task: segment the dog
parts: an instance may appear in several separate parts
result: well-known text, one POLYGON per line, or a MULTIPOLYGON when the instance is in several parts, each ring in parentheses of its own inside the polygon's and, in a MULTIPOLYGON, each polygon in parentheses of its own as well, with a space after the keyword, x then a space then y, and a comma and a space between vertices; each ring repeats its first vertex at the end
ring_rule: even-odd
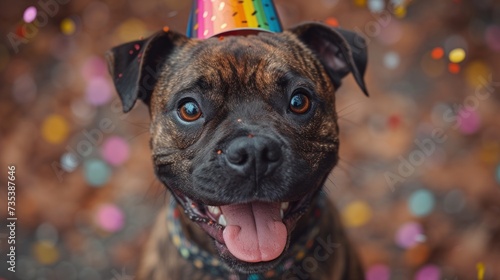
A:
POLYGON ((170 192, 172 200, 159 215, 141 260, 138 279, 365 279, 362 266, 344 231, 338 212, 322 191, 327 176, 338 162, 339 132, 335 107, 335 93, 345 76, 351 72, 362 91, 368 96, 363 76, 368 61, 365 41, 353 32, 313 22, 308 22, 280 33, 260 33, 195 40, 166 28, 148 38, 115 47, 106 53, 109 69, 126 114, 140 98, 149 108, 152 157, 156 176, 170 192))

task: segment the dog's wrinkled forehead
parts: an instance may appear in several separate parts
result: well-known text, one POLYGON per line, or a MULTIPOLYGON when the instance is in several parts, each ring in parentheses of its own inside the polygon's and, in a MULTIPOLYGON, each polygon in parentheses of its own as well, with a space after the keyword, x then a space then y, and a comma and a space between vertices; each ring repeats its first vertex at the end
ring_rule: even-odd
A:
POLYGON ((257 36, 242 37, 238 36, 211 39, 198 42, 186 48, 181 49, 178 54, 164 69, 164 75, 162 80, 168 81, 164 89, 168 92, 177 92, 195 86, 204 89, 218 89, 225 92, 229 90, 234 93, 248 94, 251 90, 254 94, 264 96, 269 93, 271 87, 283 85, 292 76, 301 76, 308 79, 312 82, 321 78, 316 66, 308 57, 307 49, 303 48, 285 34, 270 34, 262 33, 257 36))

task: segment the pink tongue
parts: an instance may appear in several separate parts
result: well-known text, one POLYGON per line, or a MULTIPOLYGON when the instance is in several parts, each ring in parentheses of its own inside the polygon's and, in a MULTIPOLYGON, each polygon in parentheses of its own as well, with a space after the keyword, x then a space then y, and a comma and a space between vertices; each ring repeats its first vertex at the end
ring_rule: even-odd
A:
POLYGON ((274 203, 256 202, 254 203, 220 206, 221 210, 226 220, 227 225, 223 232, 223 238, 226 245, 232 255, 241 260, 247 262, 255 262, 270 261, 277 258, 283 251, 285 247, 287 238, 287 230, 280 216, 280 203, 274 203))

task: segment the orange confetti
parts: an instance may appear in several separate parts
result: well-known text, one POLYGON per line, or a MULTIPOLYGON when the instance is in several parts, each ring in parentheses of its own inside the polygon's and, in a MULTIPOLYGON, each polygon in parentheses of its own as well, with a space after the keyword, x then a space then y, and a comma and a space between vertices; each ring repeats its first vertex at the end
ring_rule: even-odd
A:
POLYGON ((453 63, 449 63, 448 68, 449 72, 453 74, 456 74, 460 72, 461 68, 459 64, 453 63))
POLYGON ((222 36, 220 36, 218 37, 219 41, 225 40, 224 39, 224 37, 222 36))
POLYGON ((164 26, 163 28, 163 32, 165 32, 166 33, 170 31, 168 30, 170 30, 168 26, 164 26))
POLYGON ((444 56, 444 52, 443 48, 439 47, 437 47, 433 49, 431 53, 432 58, 436 60, 440 59, 444 56))
POLYGON ((326 24, 334 27, 338 27, 339 25, 339 23, 337 19, 332 17, 330 17, 326 19, 325 22, 326 24))

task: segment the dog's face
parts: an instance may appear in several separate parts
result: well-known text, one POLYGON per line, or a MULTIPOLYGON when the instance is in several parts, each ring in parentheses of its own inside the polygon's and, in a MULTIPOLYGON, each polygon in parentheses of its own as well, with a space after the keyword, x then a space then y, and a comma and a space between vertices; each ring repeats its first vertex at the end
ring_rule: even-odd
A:
POLYGON ((338 160, 338 132, 334 93, 342 78, 351 71, 364 92, 363 74, 366 66, 366 52, 362 39, 354 34, 343 30, 335 30, 323 25, 310 23, 280 34, 261 33, 255 36, 233 36, 200 40, 192 40, 173 32, 161 32, 145 40, 130 43, 114 48, 108 55, 110 69, 125 110, 129 112, 138 97, 149 105, 151 117, 151 146, 157 176, 170 190, 192 220, 200 225, 214 240, 221 258, 234 268, 246 273, 265 271, 277 264, 286 253, 295 224, 320 190, 327 176, 338 160))

